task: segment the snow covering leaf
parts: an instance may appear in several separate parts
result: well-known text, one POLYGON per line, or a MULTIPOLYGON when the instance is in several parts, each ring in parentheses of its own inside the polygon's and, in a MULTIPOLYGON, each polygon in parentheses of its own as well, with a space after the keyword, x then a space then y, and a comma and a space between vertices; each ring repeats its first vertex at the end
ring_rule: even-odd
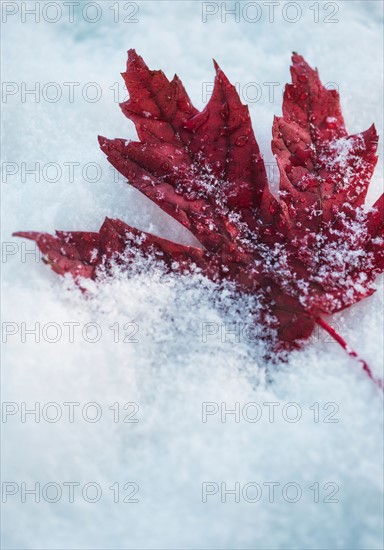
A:
POLYGON ((293 53, 291 72, 293 82, 285 87, 283 102, 283 115, 274 119, 272 147, 280 170, 280 189, 278 199, 269 190, 264 163, 254 136, 248 108, 242 104, 234 87, 215 62, 216 75, 213 94, 202 112, 194 108, 178 76, 169 81, 162 71, 151 71, 135 50, 130 50, 124 79, 131 98, 120 106, 124 114, 135 123, 139 141, 99 137, 100 146, 111 164, 136 188, 193 233, 202 245, 202 249, 176 244, 133 228, 119 220, 106 219, 99 232, 57 232, 56 236, 27 232, 15 234, 36 241, 47 261, 58 274, 97 278, 101 268, 105 271, 114 261, 127 268, 134 262, 138 251, 145 256, 154 256, 170 269, 187 270, 197 266, 202 273, 214 281, 229 280, 242 292, 259 294, 261 309, 254 314, 277 333, 276 349, 290 349, 300 346, 312 333, 315 323, 330 329, 322 316, 340 311, 374 292, 374 280, 384 268, 384 194, 367 213, 364 209, 365 198, 377 159, 376 153, 378 138, 374 125, 361 134, 347 135, 336 90, 328 90, 321 84, 317 71, 312 69, 299 54, 293 53))

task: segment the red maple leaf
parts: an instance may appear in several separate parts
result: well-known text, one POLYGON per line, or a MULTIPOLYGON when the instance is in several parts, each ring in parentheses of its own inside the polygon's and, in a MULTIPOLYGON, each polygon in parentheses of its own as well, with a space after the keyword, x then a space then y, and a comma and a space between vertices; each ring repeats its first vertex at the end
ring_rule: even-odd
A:
MULTIPOLYGON (((383 236, 384 194, 367 213, 364 209, 365 197, 377 159, 376 153, 378 138, 374 125, 364 132, 349 136, 345 128, 337 91, 324 88, 317 73, 297 54, 293 53, 292 82, 285 87, 282 116, 274 119, 272 147, 280 170, 280 189, 278 199, 269 190, 264 163, 253 133, 248 107, 242 105, 234 87, 215 62, 216 76, 212 97, 202 112, 194 108, 178 76, 169 81, 162 71, 151 71, 134 50, 130 50, 124 79, 131 98, 121 105, 123 113, 135 123, 139 141, 99 137, 100 146, 111 164, 135 187, 193 233, 202 245, 201 249, 177 244, 133 228, 119 220, 106 219, 99 232, 58 232, 53 236, 44 233, 20 232, 15 235, 35 240, 54 271, 62 275, 68 273, 78 280, 82 277, 94 278, 117 262, 126 267, 135 260, 137 251, 146 256, 154 256, 170 269, 187 270, 197 266, 203 274, 215 281, 230 280, 242 292, 259 294, 262 307, 262 321, 276 330, 278 349, 297 348, 310 336, 317 322, 352 355, 356 355, 322 317, 340 311, 374 292, 373 280, 384 270, 383 236)), ((372 377, 369 367, 362 361, 365 370, 372 377)))

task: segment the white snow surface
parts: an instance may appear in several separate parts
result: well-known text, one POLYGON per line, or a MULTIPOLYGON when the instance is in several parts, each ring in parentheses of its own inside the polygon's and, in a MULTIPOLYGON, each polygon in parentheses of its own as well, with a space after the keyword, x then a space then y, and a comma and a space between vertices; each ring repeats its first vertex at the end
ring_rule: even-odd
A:
MULTIPOLYGON (((44 2, 37 2, 41 20, 37 24, 32 16, 10 15, 2 26, 2 78, 15 93, 3 96, 2 111, 3 163, 2 187, 3 295, 3 328, 18 330, 3 344, 2 405, 20 411, 2 418, 2 481, 20 489, 2 504, 2 548, 13 549, 383 549, 383 395, 352 358, 320 330, 302 350, 291 354, 286 362, 270 365, 261 360, 262 346, 257 339, 220 338, 225 329, 251 322, 252 299, 231 300, 227 289, 219 289, 198 276, 164 276, 156 270, 117 276, 104 284, 90 284, 87 296, 21 248, 34 249, 32 243, 11 237, 13 231, 98 230, 105 216, 119 218, 134 226, 186 244, 197 243, 190 234, 115 175, 97 145, 97 135, 135 139, 134 125, 121 114, 114 94, 118 87, 120 100, 126 98, 120 73, 125 69, 126 49, 135 48, 152 68, 161 68, 171 78, 176 71, 196 106, 203 109, 202 83, 213 83, 212 57, 243 91, 248 83, 258 83, 262 92, 259 102, 249 102, 255 133, 266 161, 271 163, 270 140, 273 114, 281 115, 281 92, 289 77, 290 51, 297 51, 319 70, 322 82, 338 84, 348 133, 358 133, 375 122, 382 141, 383 45, 382 31, 383 3, 378 1, 299 2, 302 16, 296 23, 284 21, 283 12, 293 19, 295 9, 280 1, 271 24, 265 3, 256 2, 263 15, 256 24, 229 15, 223 24, 218 13, 202 22, 202 2, 138 1, 137 23, 123 23, 132 10, 126 2, 120 2, 120 22, 113 22, 117 2, 98 2, 101 20, 90 24, 76 7, 74 23, 69 23, 65 3, 53 2, 64 14, 56 24, 44 21, 44 2), (228 409, 256 402, 263 413, 258 423, 229 415, 223 423, 218 412, 202 422, 203 402, 225 403, 228 409), (256 482, 263 489, 259 502, 251 502, 255 485, 238 502, 230 493, 223 503, 219 492, 202 501, 202 483, 226 483, 227 489, 256 482), (63 492, 60 501, 51 503, 54 487, 36 503, 33 495, 22 495, 22 482, 29 490, 36 484, 57 483, 63 492), (58 82, 63 96, 55 103, 20 92, 30 88, 58 82), (103 490, 101 498, 92 504, 82 497, 81 488, 93 481, 103 490), (89 402, 96 402, 103 414, 98 422, 85 421, 80 411, 89 402), (125 482, 137 482, 139 503, 123 503, 125 482), (296 503, 282 497, 282 487, 295 482, 303 494, 296 503), (81 95, 88 82, 99 84, 101 100, 89 102, 81 95), (123 423, 125 402, 138 403, 137 423, 123 423), (22 420, 21 407, 32 408, 37 402, 45 413, 22 420), (21 332, 40 322, 40 342, 21 332), (73 502, 69 502, 66 482, 79 482, 73 502), (68 421, 68 402, 78 402, 73 423, 68 421), (269 423, 267 401, 277 403, 274 421, 269 423), (267 484, 277 482, 274 501, 269 503, 267 484), (64 415, 54 423, 55 410, 43 406, 53 402, 64 415), (203 339, 203 327, 218 328, 218 334, 203 339), (267 82, 277 83, 275 98, 269 99, 267 82), (92 344, 81 336, 84 326, 89 341, 99 329, 100 339, 92 344), (34 168, 39 162, 40 180, 22 170, 34 168), (68 323, 76 323, 73 343, 68 340, 68 323), (111 405, 119 403, 120 421, 115 423, 111 405), (286 414, 293 418, 298 406, 303 416, 296 422, 288 422, 286 414), (337 484, 336 502, 323 502, 337 484), (69 82, 76 83, 73 102, 68 100, 69 82), (319 483, 321 501, 315 503, 313 485, 319 483), (135 342, 122 342, 136 326, 135 342), (120 484, 119 503, 109 486, 120 484), (55 183, 55 167, 57 162, 63 173, 55 183), (315 22, 313 5, 318 5, 320 22, 315 22), (97 163, 100 173, 96 174, 86 163, 97 163), (332 411, 337 422, 322 421, 332 411), (116 343, 112 326, 121 328, 116 343), (57 326, 63 334, 53 343, 57 326), (68 163, 76 163, 71 178, 68 163), (320 421, 314 419, 318 402, 320 421), (327 15, 338 23, 323 22, 327 15), (5 170, 18 170, 12 177, 5 170)), ((376 376, 383 378, 383 287, 381 278, 376 294, 329 320, 368 363, 376 376)), ((382 150, 367 199, 370 206, 382 191, 382 150)), ((45 87, 45 97, 54 97, 57 86, 45 87)), ((96 88, 87 87, 91 98, 96 88)), ((255 407, 246 409, 253 418, 255 407)), ((248 19, 256 17, 249 7, 248 19)))

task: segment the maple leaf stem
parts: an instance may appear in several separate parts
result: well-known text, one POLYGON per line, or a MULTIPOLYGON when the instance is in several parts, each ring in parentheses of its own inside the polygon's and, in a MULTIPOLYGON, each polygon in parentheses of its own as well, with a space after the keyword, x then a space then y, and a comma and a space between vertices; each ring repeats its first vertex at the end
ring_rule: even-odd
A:
POLYGON ((322 327, 325 331, 329 333, 336 342, 340 344, 343 349, 352 357, 358 361, 371 380, 379 386, 383 391, 383 383, 381 380, 374 377, 370 368, 366 362, 361 358, 359 356, 356 351, 350 348, 346 341, 337 333, 335 329, 326 322, 323 318, 317 317, 316 320, 317 324, 322 327))

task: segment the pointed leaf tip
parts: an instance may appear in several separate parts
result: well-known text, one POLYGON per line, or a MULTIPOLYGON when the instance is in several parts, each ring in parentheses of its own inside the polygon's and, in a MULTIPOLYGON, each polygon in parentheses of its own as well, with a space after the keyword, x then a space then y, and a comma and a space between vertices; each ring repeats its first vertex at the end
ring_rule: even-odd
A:
POLYGON ((128 53, 128 57, 139 57, 139 56, 134 48, 130 48, 127 52, 128 53))

